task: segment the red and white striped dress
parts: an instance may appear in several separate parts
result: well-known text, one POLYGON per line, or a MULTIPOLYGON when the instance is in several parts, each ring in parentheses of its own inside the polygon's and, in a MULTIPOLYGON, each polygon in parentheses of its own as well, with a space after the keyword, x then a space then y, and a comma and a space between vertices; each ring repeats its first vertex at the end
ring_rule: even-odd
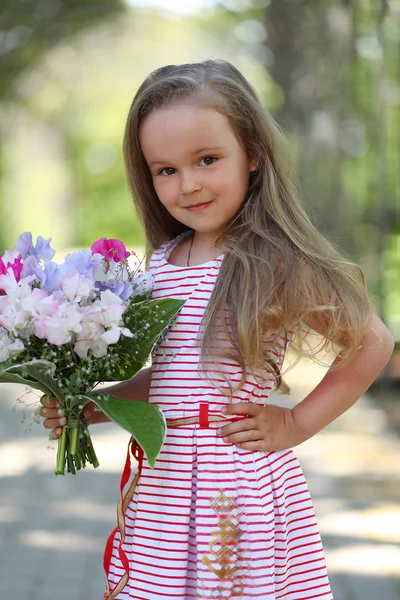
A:
MULTIPOLYGON (((125 512, 124 543, 120 544, 120 531, 116 532, 113 539, 111 560, 107 576, 109 589, 114 589, 125 573, 121 552, 128 562, 128 579, 122 590, 111 597, 120 600, 251 600, 255 598, 265 600, 332 600, 322 545, 308 488, 298 460, 291 449, 269 453, 244 450, 222 440, 215 425, 204 426, 204 422, 169 429, 164 445, 153 470, 144 458, 138 484, 125 512)), ((206 404, 210 415, 221 415, 220 410, 228 401, 213 385, 200 377, 198 370, 199 350, 196 337, 201 319, 214 286, 223 257, 192 267, 174 266, 167 261, 174 244, 182 240, 186 232, 153 254, 148 270, 154 275, 154 298, 170 297, 186 299, 175 323, 154 352, 149 401, 159 405, 168 420, 199 416, 200 405, 206 404)), ((272 382, 266 377, 263 387, 249 376, 243 388, 234 395, 234 402, 243 401, 267 404, 272 382)), ((279 336, 276 340, 276 352, 282 362, 288 338, 279 336)), ((232 380, 240 380, 240 367, 231 361, 227 361, 232 380)))

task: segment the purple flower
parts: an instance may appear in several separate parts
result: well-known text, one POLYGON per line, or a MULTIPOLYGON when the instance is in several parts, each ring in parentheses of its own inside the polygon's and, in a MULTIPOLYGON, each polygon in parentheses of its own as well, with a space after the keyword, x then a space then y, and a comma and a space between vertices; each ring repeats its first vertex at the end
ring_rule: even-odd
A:
POLYGON ((93 279, 93 269, 101 265, 103 258, 98 255, 93 257, 90 250, 82 250, 67 255, 64 260, 64 263, 60 266, 61 273, 65 276, 71 276, 76 271, 77 271, 86 278, 93 279))
POLYGON ((52 261, 50 261, 45 263, 44 268, 45 282, 40 286, 50 293, 60 289, 62 282, 64 277, 58 264, 52 261))
POLYGON ((36 280, 39 282, 41 287, 43 286, 46 277, 41 266, 34 255, 27 255, 24 261, 22 271, 22 279, 29 276, 34 275, 36 280))
POLYGON ((35 247, 33 244, 31 232, 25 232, 17 239, 16 246, 16 250, 21 254, 23 259, 26 259, 29 255, 33 256, 38 260, 49 261, 54 257, 55 251, 50 246, 51 238, 46 239, 41 236, 37 236, 37 241, 35 247))
POLYGON ((107 282, 101 281, 96 281, 95 285, 97 290, 104 291, 109 290, 121 298, 122 302, 132 295, 133 289, 131 284, 121 281, 112 280, 107 282))

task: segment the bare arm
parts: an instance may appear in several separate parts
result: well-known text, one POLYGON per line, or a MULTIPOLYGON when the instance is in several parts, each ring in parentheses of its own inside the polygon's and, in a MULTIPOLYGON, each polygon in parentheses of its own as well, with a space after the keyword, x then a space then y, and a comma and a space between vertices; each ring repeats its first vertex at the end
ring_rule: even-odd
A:
MULTIPOLYGON (((363 344, 349 364, 336 370, 331 367, 323 379, 308 396, 292 409, 269 404, 263 407, 254 403, 242 402, 226 406, 225 415, 247 415, 250 417, 222 427, 220 434, 226 442, 235 443, 241 448, 248 450, 277 451, 295 446, 309 439, 349 409, 365 392, 387 363, 393 351, 394 343, 392 335, 378 317, 374 316, 371 321, 370 326, 363 339, 363 344)), ((306 323, 313 329, 323 335, 317 319, 306 323)))
MULTIPOLYGON (((142 402, 148 402, 148 397, 152 370, 150 366, 139 371, 136 376, 131 379, 110 387, 98 390, 98 393, 107 393, 120 398, 129 399, 142 402)), ((84 412, 85 419, 88 424, 93 424, 106 422, 111 420, 92 402, 85 407, 84 412)))
MULTIPOLYGON (((369 328, 363 339, 363 346, 349 364, 337 370, 329 369, 322 380, 310 394, 293 409, 293 416, 295 423, 306 439, 318 432, 345 412, 361 397, 388 362, 393 351, 394 343, 392 335, 380 319, 374 315, 369 328)), ((313 328, 317 329, 314 324, 310 323, 313 328)), ((338 359, 333 364, 334 366, 338 359)))

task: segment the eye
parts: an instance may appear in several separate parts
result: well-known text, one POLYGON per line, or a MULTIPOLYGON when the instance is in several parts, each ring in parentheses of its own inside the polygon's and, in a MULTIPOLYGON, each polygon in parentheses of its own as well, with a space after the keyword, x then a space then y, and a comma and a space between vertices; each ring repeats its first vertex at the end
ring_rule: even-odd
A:
POLYGON ((204 157, 203 157, 200 162, 203 161, 213 161, 211 162, 207 162, 206 165, 207 166, 208 166, 214 163, 214 161, 219 160, 216 157, 208 156, 204 157))
POLYGON ((164 172, 168 172, 166 173, 165 174, 168 176, 173 174, 175 174, 170 171, 175 172, 175 169, 171 168, 165 168, 158 172, 159 175, 163 175, 164 173, 164 172))

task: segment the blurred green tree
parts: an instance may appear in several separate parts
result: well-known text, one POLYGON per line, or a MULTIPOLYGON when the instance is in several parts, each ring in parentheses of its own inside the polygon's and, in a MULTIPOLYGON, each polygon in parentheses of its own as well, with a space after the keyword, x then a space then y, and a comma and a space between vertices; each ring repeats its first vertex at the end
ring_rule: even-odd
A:
POLYGON ((0 98, 8 94, 13 95, 13 83, 23 70, 39 59, 49 48, 85 29, 105 20, 111 16, 124 10, 126 6, 123 0, 2 0, 0 14, 0 98))

